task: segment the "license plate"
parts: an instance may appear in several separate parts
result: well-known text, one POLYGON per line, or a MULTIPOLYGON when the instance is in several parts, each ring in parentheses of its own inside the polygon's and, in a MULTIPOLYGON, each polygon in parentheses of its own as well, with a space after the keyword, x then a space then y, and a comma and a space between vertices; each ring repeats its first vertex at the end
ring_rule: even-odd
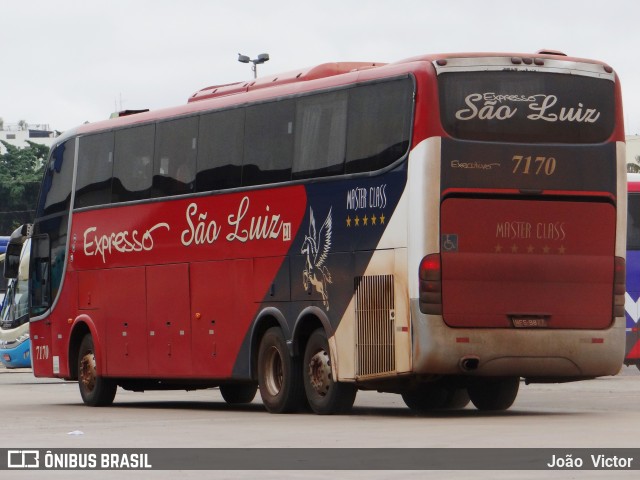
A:
POLYGON ((522 317, 520 318, 512 318, 513 325, 517 328, 544 328, 548 326, 548 322, 547 318, 541 317, 522 317))

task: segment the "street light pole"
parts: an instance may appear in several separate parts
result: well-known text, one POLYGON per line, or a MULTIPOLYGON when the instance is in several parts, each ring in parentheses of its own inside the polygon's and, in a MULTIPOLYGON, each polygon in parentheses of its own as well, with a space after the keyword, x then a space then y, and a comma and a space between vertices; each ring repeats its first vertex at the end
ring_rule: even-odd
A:
POLYGON ((238 56, 238 61, 242 63, 252 63, 251 67, 253 74, 255 80, 257 77, 257 65, 262 64, 269 60, 269 54, 265 53, 260 54, 254 59, 250 59, 250 57, 239 53, 238 56))

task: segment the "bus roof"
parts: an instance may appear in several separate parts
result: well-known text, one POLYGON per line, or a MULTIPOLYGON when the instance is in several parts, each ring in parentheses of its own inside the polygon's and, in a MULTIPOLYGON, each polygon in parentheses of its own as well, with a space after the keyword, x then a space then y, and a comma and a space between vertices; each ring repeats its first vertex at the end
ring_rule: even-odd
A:
POLYGON ((303 68, 270 76, 262 77, 253 81, 232 83, 230 84, 207 87, 198 91, 189 98, 187 102, 192 102, 217 97, 241 93, 260 88, 265 88, 273 86, 330 77, 341 74, 369 69, 385 65, 384 63, 366 62, 336 62, 334 63, 327 63, 316 66, 303 68))
POLYGON ((333 62, 262 77, 255 80, 206 87, 191 95, 185 105, 133 114, 79 126, 70 133, 71 135, 91 133, 95 131, 108 130, 156 120, 168 119, 203 111, 234 106, 256 101, 267 100, 281 96, 299 94, 321 89, 348 85, 361 81, 373 80, 416 71, 425 68, 425 64, 455 59, 498 58, 510 58, 515 68, 525 68, 536 60, 538 65, 544 64, 546 60, 600 65, 608 72, 613 72, 609 66, 598 61, 570 57, 544 50, 534 54, 510 53, 466 53, 432 54, 413 57, 391 63, 369 62, 333 62))

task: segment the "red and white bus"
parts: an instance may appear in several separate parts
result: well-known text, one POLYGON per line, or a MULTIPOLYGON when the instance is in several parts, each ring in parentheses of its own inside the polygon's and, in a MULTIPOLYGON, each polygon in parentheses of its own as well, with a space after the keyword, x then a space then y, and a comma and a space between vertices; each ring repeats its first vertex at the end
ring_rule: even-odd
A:
POLYGON ((326 64, 249 82, 206 88, 193 95, 185 105, 83 125, 63 135, 52 148, 33 226, 30 276, 33 365, 35 376, 77 379, 86 405, 111 405, 118 386, 129 390, 219 388, 228 403, 251 402, 258 388, 267 411, 280 413, 309 408, 320 414, 348 412, 359 389, 399 393, 411 409, 462 408, 471 400, 478 409, 507 409, 513 404, 522 377, 528 382, 563 382, 617 374, 624 358, 624 266, 626 223, 626 174, 620 84, 612 68, 600 62, 543 52, 532 54, 463 54, 427 55, 389 64, 365 63, 326 64))

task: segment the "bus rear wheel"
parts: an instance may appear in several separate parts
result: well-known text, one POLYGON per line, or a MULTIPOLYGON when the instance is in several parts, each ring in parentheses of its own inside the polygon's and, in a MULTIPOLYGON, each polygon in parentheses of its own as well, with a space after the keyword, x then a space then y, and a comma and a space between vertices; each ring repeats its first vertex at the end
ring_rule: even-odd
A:
POLYGON ((410 409, 417 412, 426 412, 434 410, 441 410, 446 409, 451 410, 464 408, 470 401, 469 395, 466 388, 457 387, 452 385, 444 385, 439 382, 423 384, 409 391, 402 393, 403 400, 410 409))
POLYGON ((358 390, 353 384, 341 382, 335 382, 333 378, 327 337, 323 329, 317 329, 311 335, 306 345, 303 366, 303 379, 305 391, 309 405, 316 414, 334 414, 347 413, 352 407, 358 390))
POLYGON ((97 364, 92 336, 88 333, 83 339, 80 346, 78 358, 78 381, 80 393, 84 403, 89 406, 107 406, 112 404, 117 390, 117 384, 111 379, 97 375, 97 364))
POLYGON ((289 413, 297 410, 303 405, 304 395, 300 362, 299 357, 290 355, 281 328, 273 327, 266 331, 260 343, 258 354, 258 380, 261 397, 266 409, 272 413, 289 413))
POLYGON ((225 384, 219 386, 220 393, 227 404, 234 405, 244 404, 252 402, 256 394, 258 388, 256 384, 225 384))
POLYGON ((518 377, 482 378, 476 377, 468 384, 468 391, 471 402, 475 405, 477 409, 486 411, 491 410, 495 411, 506 410, 513 404, 518 393, 520 380, 518 377))

